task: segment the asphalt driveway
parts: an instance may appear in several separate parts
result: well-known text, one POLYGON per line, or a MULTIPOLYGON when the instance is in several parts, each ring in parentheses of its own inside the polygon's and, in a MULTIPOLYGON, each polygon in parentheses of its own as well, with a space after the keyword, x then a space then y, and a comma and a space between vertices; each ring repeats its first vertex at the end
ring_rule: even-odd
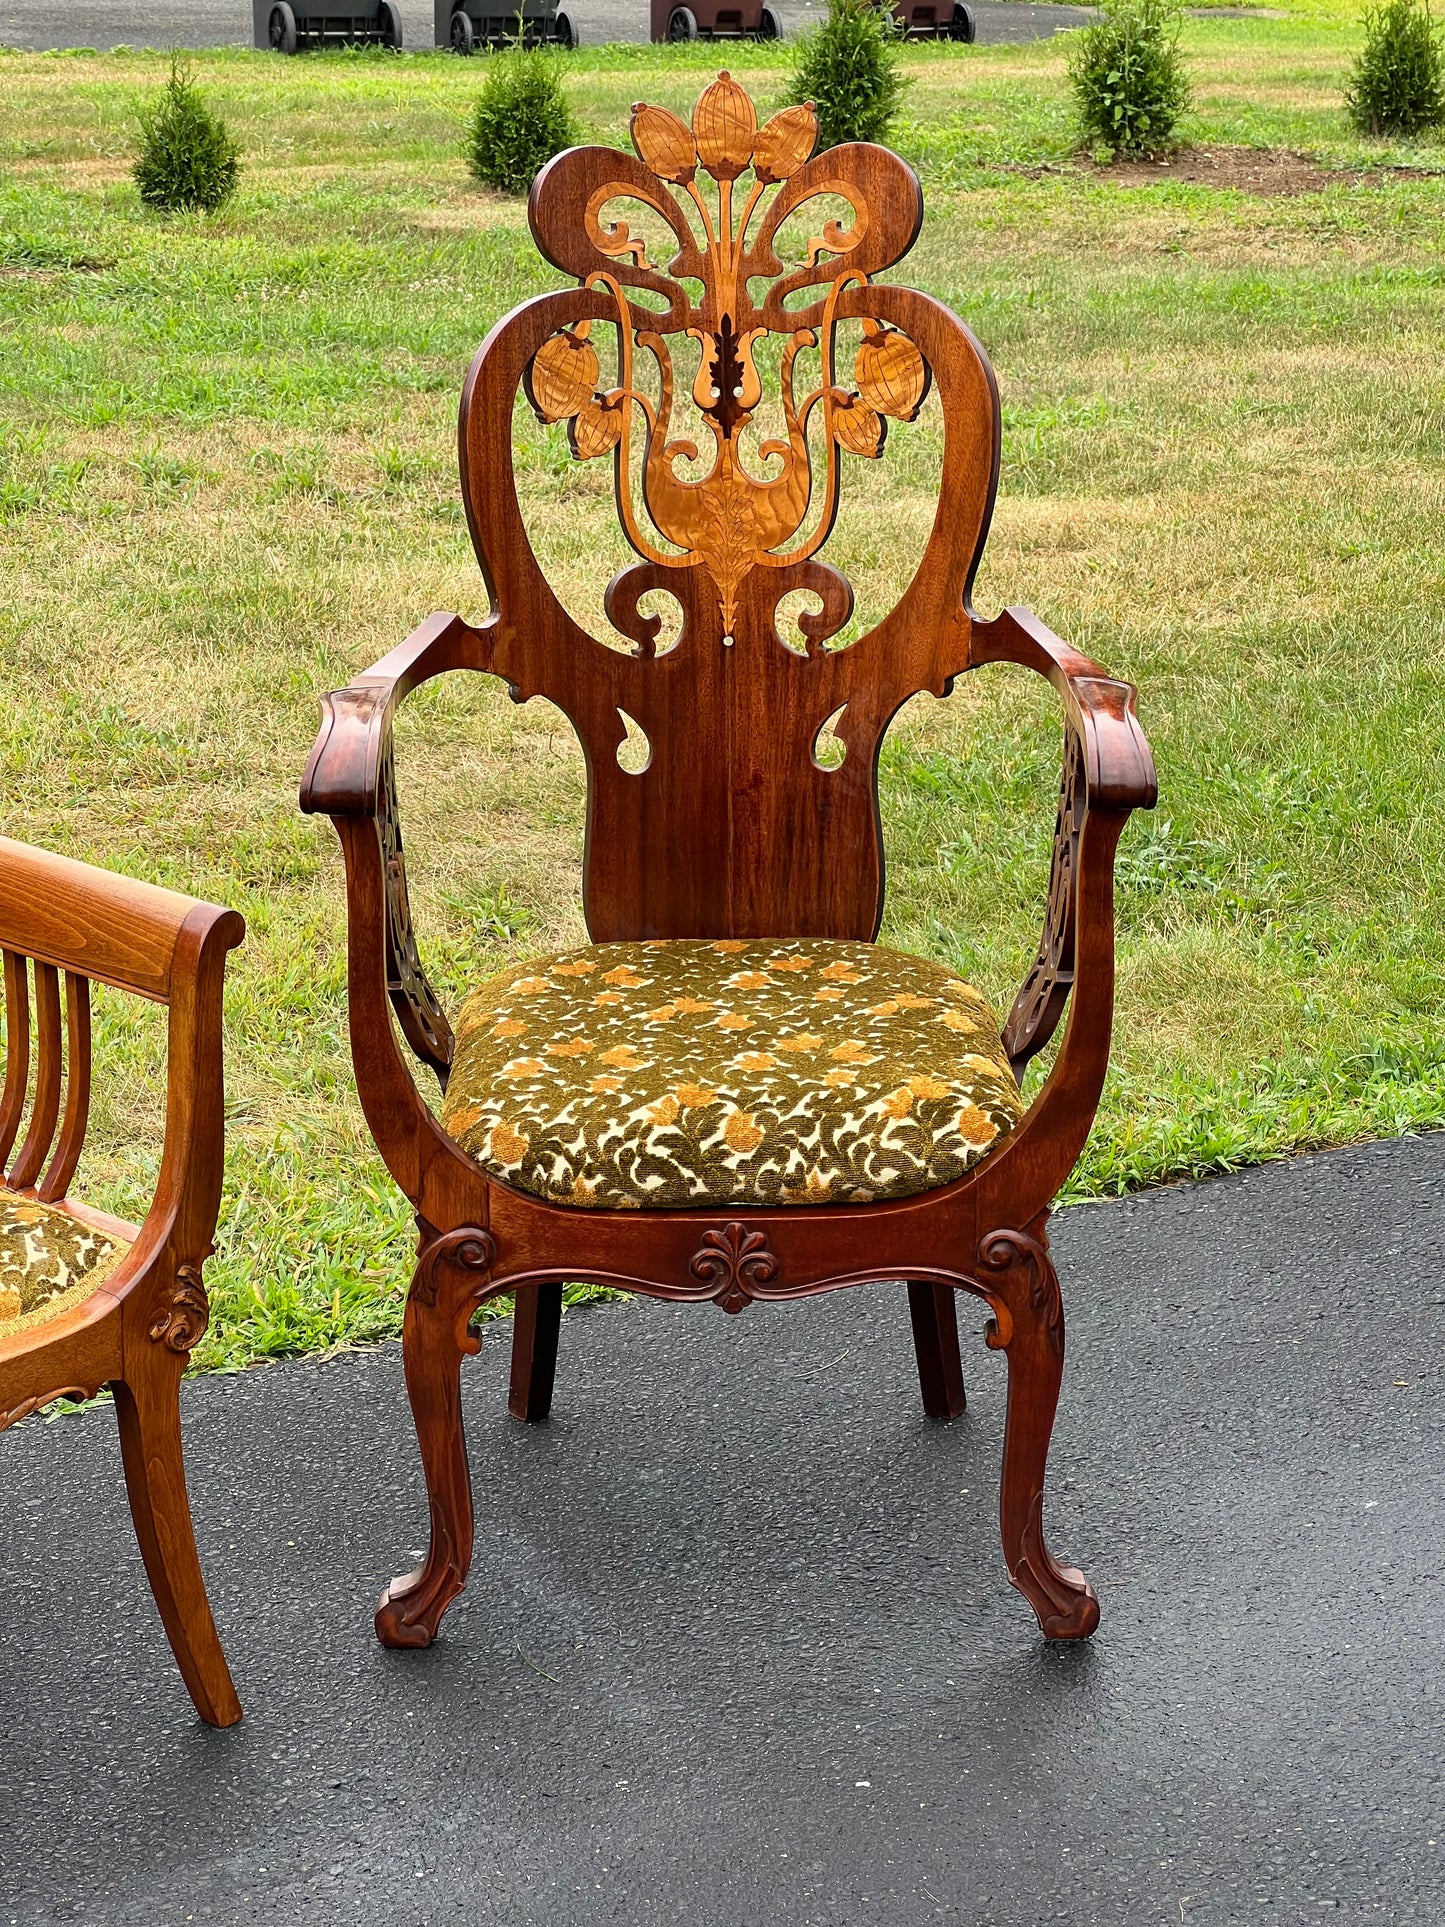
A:
POLYGON ((480 1527, 473 1581, 429 1654, 383 1653, 369 1630, 375 1593, 420 1543, 426 1513, 395 1347, 187 1384, 187 1449, 202 1553, 247 1719, 220 1735, 195 1721, 164 1644, 126 1518, 112 1416, 104 1409, 25 1425, 0 1442, 0 1922, 435 1927, 463 1921, 522 1927, 914 1927, 929 1920, 987 1927, 1439 1921, 1445 1913, 1442 1714, 1445 1463, 1439 1364, 1445 1332, 1445 1137, 1366 1147, 1061 1215, 1056 1238, 1069 1311, 1069 1366, 1051 1470, 1051 1541, 1095 1580, 1104 1620, 1091 1646, 1049 1649, 1005 1580, 995 1525, 1004 1368, 967 1319, 968 1414, 948 1428, 920 1416, 903 1296, 885 1286, 743 1315, 633 1303, 568 1316, 552 1421, 525 1429, 504 1416, 507 1327, 495 1327, 464 1381, 480 1527))

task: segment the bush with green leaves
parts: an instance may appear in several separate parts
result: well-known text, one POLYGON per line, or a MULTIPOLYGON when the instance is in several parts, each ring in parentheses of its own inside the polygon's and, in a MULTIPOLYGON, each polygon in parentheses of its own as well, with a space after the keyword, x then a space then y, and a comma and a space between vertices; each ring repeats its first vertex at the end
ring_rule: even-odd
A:
POLYGON ((850 141, 884 141, 908 82, 899 67, 900 31, 892 14, 867 0, 830 0, 827 18, 795 42, 792 71, 786 98, 792 103, 813 102, 819 119, 819 151, 850 141))
POLYGON ((165 212, 198 209, 213 213, 233 195, 240 172, 239 149, 220 118, 209 110, 184 65, 174 57, 158 112, 141 117, 141 148, 133 172, 143 203, 165 212))
POLYGON ((495 58, 470 122, 466 154, 471 171, 484 184, 508 192, 525 192, 542 166, 558 153, 578 143, 579 133, 561 85, 557 57, 545 49, 519 46, 495 58))
POLYGON ((1442 44, 1442 27, 1434 21, 1427 0, 1386 0, 1365 13, 1365 44, 1355 62, 1346 95, 1347 108, 1358 131, 1371 136, 1410 135, 1445 124, 1445 48, 1442 44))
POLYGON ((1069 78, 1087 138, 1119 154, 1153 155, 1165 148, 1190 98, 1190 82, 1178 44, 1181 16, 1177 0, 1106 0, 1099 19, 1074 36, 1069 59, 1069 78))

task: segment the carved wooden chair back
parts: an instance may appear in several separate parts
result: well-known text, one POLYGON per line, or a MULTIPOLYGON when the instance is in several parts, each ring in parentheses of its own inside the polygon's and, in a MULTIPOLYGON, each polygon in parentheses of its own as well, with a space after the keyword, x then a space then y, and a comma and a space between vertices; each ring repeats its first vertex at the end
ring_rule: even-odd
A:
POLYGON ((631 122, 638 158, 595 146, 562 153, 536 179, 528 212, 538 247, 578 285, 531 300, 502 321, 480 349, 463 394, 460 435, 463 491, 474 542, 492 599, 493 664, 521 698, 544 694, 569 716, 585 749, 589 787, 584 902, 593 939, 778 935, 872 939, 882 912, 883 856, 876 790, 878 746, 892 716, 918 690, 940 694, 968 660, 967 596, 987 531, 999 464, 998 394, 986 358, 965 326, 935 299, 873 278, 906 255, 922 225, 920 184, 905 163, 881 147, 853 143, 816 156, 813 109, 795 105, 759 127, 749 95, 725 73, 700 96, 690 128, 661 107, 638 107, 631 122), (619 648, 589 635, 563 605, 527 537, 515 473, 511 420, 520 385, 545 423, 565 422, 575 458, 614 462, 618 515, 638 559, 611 580, 604 604, 619 648), (941 407, 943 487, 922 561, 895 607, 847 647, 834 646, 853 609, 851 584, 821 556, 845 488, 866 490, 890 420, 912 421, 932 387, 941 407), (625 217, 637 202, 668 230, 672 258, 656 259, 625 217), (641 605, 658 591, 681 607, 680 635, 660 649, 661 618, 641 605), (651 753, 640 773, 618 764, 632 718, 651 753), (696 360, 692 390, 705 456, 682 425, 686 370, 696 360), (815 606, 794 625, 779 623, 779 603, 798 590, 815 606), (846 754, 827 768, 814 746, 829 721, 846 754), (783 437, 762 440, 759 417, 772 386, 783 437), (785 262, 784 228, 807 236, 800 261, 785 262))

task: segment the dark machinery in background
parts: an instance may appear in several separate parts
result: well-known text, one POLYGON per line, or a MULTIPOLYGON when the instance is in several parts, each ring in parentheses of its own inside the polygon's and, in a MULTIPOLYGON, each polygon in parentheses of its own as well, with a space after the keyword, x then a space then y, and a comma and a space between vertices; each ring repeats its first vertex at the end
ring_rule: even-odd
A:
POLYGON ((479 46, 496 47, 521 41, 529 45, 549 44, 572 50, 581 43, 576 13, 558 0, 523 0, 509 6, 501 0, 434 0, 435 44, 466 56, 479 46))
POLYGON ((748 37, 774 41, 782 37, 781 17, 775 8, 764 0, 689 0, 685 5, 676 0, 651 0, 651 39, 655 42, 686 42, 703 39, 748 37))
MULTIPOLYGON (((651 39, 655 42, 740 37, 774 40, 783 37, 782 19, 776 7, 763 0, 651 0, 651 39)), ((879 0, 879 4, 892 14, 901 32, 912 38, 948 38, 968 44, 975 40, 976 24, 973 9, 961 0, 879 0)))
POLYGON ((320 48, 362 44, 382 45, 400 49, 403 44, 402 18, 396 0, 279 0, 252 0, 255 46, 291 55, 303 48, 320 48))
POLYGON ((972 45, 976 36, 976 20, 972 7, 958 0, 906 0, 892 0, 889 10, 909 38, 946 38, 972 45))

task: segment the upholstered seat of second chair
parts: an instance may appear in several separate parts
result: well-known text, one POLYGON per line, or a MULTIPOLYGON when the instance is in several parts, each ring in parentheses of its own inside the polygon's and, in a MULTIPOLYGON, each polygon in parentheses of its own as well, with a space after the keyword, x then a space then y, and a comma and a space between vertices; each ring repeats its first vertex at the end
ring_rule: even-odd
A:
POLYGON ((66 1211, 0 1188, 0 1337, 48 1321, 91 1293, 113 1273, 130 1246, 121 1239, 82 1223, 66 1211))
POLYGON ((908 1196, 962 1177, 1019 1120, 1023 1105, 1001 1044, 998 1019, 980 993, 940 964, 865 943, 805 940, 680 940, 603 944, 533 961, 482 984, 462 1004, 442 1121, 454 1139, 500 1181, 552 1202, 598 1209, 865 1202, 908 1196))

